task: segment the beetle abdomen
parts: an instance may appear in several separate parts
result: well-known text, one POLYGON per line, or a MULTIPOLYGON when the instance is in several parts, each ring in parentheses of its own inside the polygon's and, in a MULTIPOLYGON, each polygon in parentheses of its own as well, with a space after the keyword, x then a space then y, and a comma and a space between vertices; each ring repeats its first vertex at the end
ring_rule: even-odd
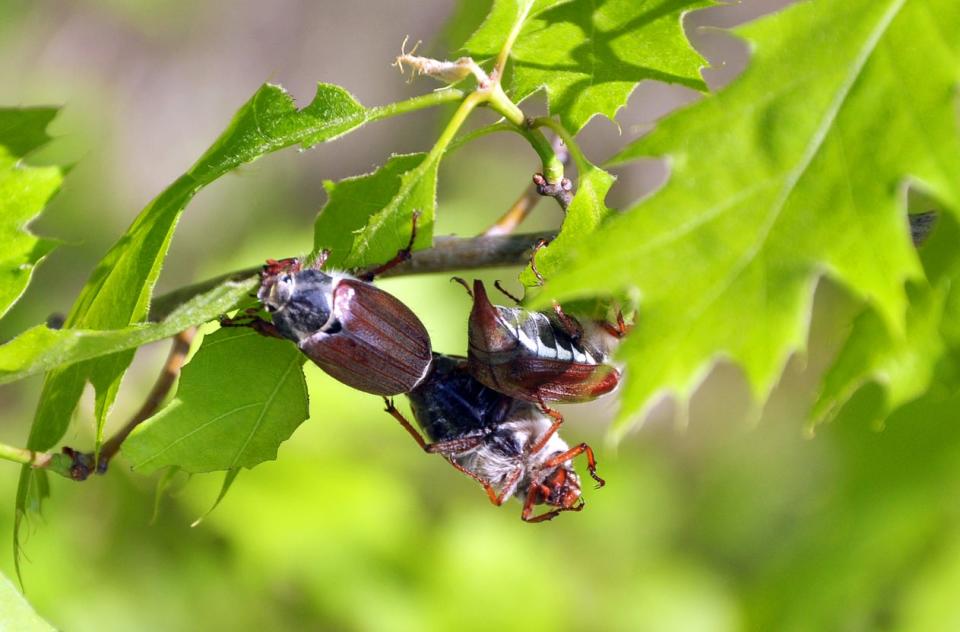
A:
POLYGON ((486 432, 502 423, 512 409, 513 401, 507 395, 489 388, 478 381, 469 373, 466 358, 437 354, 429 376, 408 394, 414 416, 421 428, 431 441, 443 441, 486 432))
POLYGON ((600 349, 573 338, 560 323, 543 313, 494 305, 488 300, 483 283, 477 280, 474 284, 474 304, 469 323, 469 356, 471 372, 479 381, 492 388, 516 398, 534 402, 545 401, 577 402, 588 401, 613 390, 619 381, 619 371, 607 363, 605 353, 600 349))
POLYGON ((350 386, 369 393, 388 396, 408 392, 424 379, 428 372, 432 359, 429 335, 419 318, 397 298, 367 283, 353 279, 340 279, 333 291, 333 311, 330 325, 300 342, 300 349, 314 362, 333 377, 350 386))

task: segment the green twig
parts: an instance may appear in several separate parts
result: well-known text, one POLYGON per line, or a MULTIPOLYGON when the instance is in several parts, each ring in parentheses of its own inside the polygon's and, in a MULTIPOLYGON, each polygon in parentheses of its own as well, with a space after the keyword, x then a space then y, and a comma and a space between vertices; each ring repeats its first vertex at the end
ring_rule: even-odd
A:
POLYGON ((66 454, 39 452, 24 448, 20 448, 0 443, 0 459, 23 464, 35 468, 48 470, 68 478, 72 478, 71 474, 72 458, 66 454))
POLYGON ((446 89, 394 103, 370 108, 368 112, 368 121, 375 121, 431 107, 463 100, 466 96, 463 91, 456 89, 446 89))
MULTIPOLYGON (((523 265, 529 261, 530 251, 538 241, 556 236, 553 232, 463 238, 448 236, 435 236, 433 247, 412 252, 411 258, 382 275, 386 277, 436 273, 523 265)), ((228 273, 178 289, 158 297, 152 301, 149 319, 155 322, 161 321, 178 307, 195 296, 208 291, 225 282, 256 278, 263 267, 255 266, 228 273)))
POLYGON ((545 127, 550 129, 561 138, 566 145, 581 175, 590 169, 592 165, 586 158, 573 136, 559 121, 549 117, 539 117, 530 122, 530 126, 534 128, 545 127))

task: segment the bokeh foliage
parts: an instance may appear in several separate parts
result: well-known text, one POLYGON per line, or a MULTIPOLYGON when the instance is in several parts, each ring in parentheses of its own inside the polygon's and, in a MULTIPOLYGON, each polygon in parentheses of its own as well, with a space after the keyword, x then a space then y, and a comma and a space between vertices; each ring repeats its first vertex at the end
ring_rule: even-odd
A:
MULTIPOLYGON (((745 375, 725 363, 693 398, 685 431, 655 423, 599 454, 608 488, 588 495, 587 511, 535 528, 520 523, 516 504, 494 511, 474 483, 418 451, 372 397, 350 391, 307 364, 310 418, 280 449, 279 459, 242 473, 221 505, 193 530, 188 525, 210 507, 223 478, 179 473, 159 479, 168 489, 154 512, 153 481, 118 464, 107 477, 82 486, 56 479, 44 521, 30 524, 28 590, 40 613, 63 629, 450 629, 528 628, 653 630, 826 629, 948 630, 957 625, 952 589, 960 575, 958 476, 956 309, 957 221, 947 214, 917 259, 907 245, 899 184, 918 173, 943 210, 956 210, 955 180, 943 177, 956 163, 956 37, 925 47, 894 46, 922 33, 957 32, 958 10, 938 0, 841 3, 807 3, 741 31, 759 49, 744 81, 671 118, 622 156, 671 155, 674 178, 665 190, 604 227, 612 176, 579 155, 580 185, 564 235, 546 254, 545 269, 571 267, 552 290, 575 295, 640 287, 641 319, 652 332, 628 349, 632 370, 685 385, 709 353, 697 345, 719 330, 754 351, 737 356, 745 375), (788 149, 811 139, 802 123, 824 110, 850 122, 815 129, 830 146, 815 188, 796 178, 788 177, 791 214, 760 204, 733 219, 784 233, 763 263, 795 283, 764 292, 765 308, 794 319, 812 319, 812 341, 761 331, 767 316, 741 294, 723 298, 736 309, 726 326, 700 331, 677 323, 657 300, 667 296, 680 309, 710 276, 711 260, 750 252, 750 230, 699 234, 678 266, 637 259, 713 199, 706 192, 739 200, 735 187, 797 157, 788 149), (851 217, 850 207, 826 207, 824 190, 841 180, 861 184, 869 171, 889 183, 854 232, 802 222, 802 209, 838 210, 835 223, 851 217), (840 149, 884 156, 876 121, 885 113, 897 121, 898 149, 880 169, 839 160, 840 149), (872 88, 889 97, 895 62, 916 66, 932 54, 940 63, 932 74, 911 73, 913 101, 869 100, 872 88), (733 103, 743 125, 770 133, 743 134, 745 146, 724 144, 737 131, 721 116, 733 103), (758 386, 773 397, 756 427, 743 421, 758 386), (810 261, 818 256, 850 265, 831 265, 814 298, 810 261), (908 132, 910 113, 937 124, 934 138, 908 132), (790 363, 778 388, 785 348, 806 347, 805 362, 790 363), (808 437, 810 406, 835 418, 808 437), (758 116, 757 92, 782 96, 758 116), (680 340, 688 355, 649 351, 680 340), (701 173, 692 157, 719 146, 701 173), (757 75, 785 65, 780 85, 757 75), (777 57, 774 43, 812 53, 777 57), (855 98, 831 101, 836 82, 855 98), (937 162, 915 159, 924 142, 937 162), (852 86, 841 81, 864 68, 871 69, 852 86), (824 40, 851 47, 838 58, 824 40), (684 203, 668 204, 678 187, 688 193, 684 203), (878 253, 857 251, 876 237, 878 253), (818 401, 817 384, 834 356, 818 401), (845 21, 827 15, 843 5, 845 21), (796 283, 808 293, 798 307, 796 283), (658 283, 676 293, 650 292, 658 283)), ((613 117, 639 81, 666 73, 654 64, 620 83, 608 80, 624 67, 605 67, 589 90, 580 90, 586 65, 622 59, 616 20, 666 36, 672 44, 648 58, 677 68, 675 80, 700 89, 699 59, 679 29, 681 13, 705 2, 597 3, 497 0, 474 43, 509 30, 511 17, 529 8, 530 22, 520 33, 509 88, 518 99, 545 85, 550 110, 575 132, 596 114, 613 117), (539 53, 554 51, 567 65, 552 84, 535 65, 539 53), (590 54, 589 26, 603 33, 599 56, 590 54)), ((414 157, 396 157, 373 176, 325 185, 331 200, 317 224, 316 245, 368 243, 346 231, 348 198, 366 199, 370 216, 387 213, 383 241, 370 241, 387 255, 403 242, 413 201, 433 207, 439 173, 438 221, 450 232, 478 231, 478 208, 504 208, 532 166, 494 144, 416 169, 414 157), (410 187, 392 169, 418 176, 410 187), (486 187, 463 174, 483 173, 486 187)), ((339 88, 321 86, 319 105, 298 111, 279 88, 265 86, 194 169, 202 184, 238 164, 285 144, 322 140, 365 122, 371 113, 339 88), (317 136, 299 132, 327 119, 338 122, 317 136)), ((74 314, 103 311, 108 321, 71 317, 84 327, 117 329, 141 319, 179 213, 195 190, 178 180, 180 192, 159 216, 148 208, 87 287, 132 273, 142 284, 118 283, 96 308, 95 290, 86 291, 74 314), (123 265, 148 243, 144 265, 123 265), (162 217, 156 231, 137 227, 162 217)), ((215 418, 220 412, 213 393, 243 397, 253 378, 210 347, 237 334, 208 335, 174 402, 143 431, 153 439, 184 424, 179 402, 191 399, 215 418), (217 365, 217 375, 190 375, 207 362, 217 365)), ((462 353, 467 300, 444 277, 384 282, 425 319, 438 349, 462 353)), ((310 219, 284 227, 233 210, 230 220, 246 224, 249 242, 230 246, 230 256, 249 264, 295 245, 310 250, 310 219)), ((569 435, 600 445, 613 402, 570 409, 569 435)), ((102 363, 96 419, 102 423, 130 357, 102 363)), ((61 404, 48 425, 62 436, 92 364, 71 377, 67 409, 61 404)), ((223 470, 272 458, 277 444, 267 442, 244 464, 234 445, 223 444, 223 470)), ((278 378, 303 402, 303 386, 283 372, 295 358, 278 356, 278 378)), ((8 537, 14 521, 12 506, 0 504, 0 537, 8 537)), ((303 411, 278 425, 278 444, 303 419, 303 411)), ((146 381, 133 366, 126 388, 143 391, 146 381)), ((14 496, 13 476, 0 478, 0 498, 14 496)), ((93 442, 88 430, 74 430, 70 444, 93 442)), ((634 393, 627 406, 638 407, 649 393, 634 393)), ((208 264, 222 272, 227 255, 208 264)), ((143 23, 162 19, 148 10, 143 23)), ((374 158, 383 165, 393 149, 374 158)))

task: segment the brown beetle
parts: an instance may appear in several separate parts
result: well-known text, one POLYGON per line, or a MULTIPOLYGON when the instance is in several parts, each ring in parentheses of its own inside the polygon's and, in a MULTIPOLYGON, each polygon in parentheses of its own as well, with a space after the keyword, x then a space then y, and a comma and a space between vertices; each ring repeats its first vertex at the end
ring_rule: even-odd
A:
POLYGON ((304 354, 332 377, 358 390, 379 395, 393 395, 408 392, 426 377, 432 362, 430 338, 423 324, 411 310, 395 297, 371 284, 372 278, 408 258, 415 234, 414 229, 409 246, 388 262, 359 278, 343 273, 322 271, 325 255, 307 268, 297 259, 268 260, 261 274, 261 284, 257 297, 272 316, 272 323, 256 317, 221 320, 223 326, 249 326, 264 334, 293 340, 304 354))
POLYGON ((519 308, 492 305, 482 281, 475 280, 471 294, 474 301, 468 327, 470 372, 482 383, 512 397, 542 404, 546 402, 579 402, 592 400, 613 390, 619 382, 620 372, 608 362, 608 344, 617 337, 602 324, 590 322, 585 326, 557 308, 553 315, 519 308))

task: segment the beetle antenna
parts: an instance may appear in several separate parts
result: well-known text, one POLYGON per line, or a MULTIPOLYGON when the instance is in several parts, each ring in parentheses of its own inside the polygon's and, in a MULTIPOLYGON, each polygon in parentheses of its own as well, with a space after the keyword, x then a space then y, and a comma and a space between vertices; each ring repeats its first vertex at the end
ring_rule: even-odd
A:
POLYGON ((468 283, 461 277, 454 276, 450 278, 451 282, 456 282, 463 286, 466 291, 471 298, 474 298, 474 295, 468 283))
POLYGON ((494 286, 503 294, 510 299, 515 302, 518 306, 522 304, 522 301, 504 288, 499 280, 494 281, 494 286))
POLYGON ((536 278, 538 286, 542 286, 546 282, 544 278, 538 270, 536 264, 536 259, 537 253, 549 243, 546 239, 539 239, 532 251, 530 261, 531 270, 536 278))

